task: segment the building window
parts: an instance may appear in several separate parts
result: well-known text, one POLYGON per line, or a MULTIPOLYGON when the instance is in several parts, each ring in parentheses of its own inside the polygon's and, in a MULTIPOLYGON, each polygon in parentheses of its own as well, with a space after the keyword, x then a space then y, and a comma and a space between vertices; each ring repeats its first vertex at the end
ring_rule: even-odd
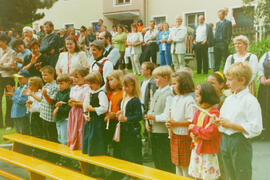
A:
POLYGON ((156 25, 161 24, 166 22, 166 16, 155 16, 157 17, 153 17, 153 21, 154 20, 156 25))
POLYGON ((118 5, 126 5, 131 3, 131 0, 115 0, 115 3, 113 4, 118 5))
POLYGON ((74 27, 75 27, 73 23, 66 23, 64 25, 66 30, 67 29, 74 29, 74 27))
POLYGON ((255 11, 254 6, 250 6, 243 8, 244 7, 239 8, 235 8, 233 9, 233 13, 232 13, 235 20, 235 22, 237 27, 252 27, 254 26, 254 22, 253 19, 255 11))
POLYGON ((198 24, 198 17, 201 15, 205 15, 204 12, 198 12, 194 13, 186 13, 185 16, 185 20, 186 24, 185 25, 194 29, 195 29, 195 28, 198 24))

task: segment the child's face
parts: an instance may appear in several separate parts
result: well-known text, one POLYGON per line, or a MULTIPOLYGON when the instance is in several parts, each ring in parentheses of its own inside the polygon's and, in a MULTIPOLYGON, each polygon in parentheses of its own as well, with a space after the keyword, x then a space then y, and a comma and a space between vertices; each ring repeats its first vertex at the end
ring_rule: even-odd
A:
POLYGON ((112 90, 116 90, 118 88, 119 80, 118 80, 115 78, 111 76, 108 78, 108 81, 109 85, 112 90))
POLYGON ((54 79, 54 73, 51 74, 47 72, 42 72, 42 76, 43 80, 47 83, 51 83, 54 79))
POLYGON ((175 79, 177 78, 172 78, 172 87, 174 92, 178 95, 180 95, 179 86, 179 82, 175 79))
POLYGON ((74 84, 79 85, 79 86, 84 84, 85 82, 84 77, 83 77, 79 74, 75 74, 73 79, 74 83, 74 84))
POLYGON ((96 91, 96 90, 100 89, 100 84, 96 83, 92 83, 88 82, 87 84, 88 84, 91 90, 96 91))
POLYGON ((70 87, 70 83, 72 82, 61 81, 63 82, 58 82, 58 86, 61 92, 62 91, 63 91, 69 88, 70 87))
POLYGON ((18 80, 19 84, 26 84, 28 82, 28 78, 24 77, 18 77, 18 80))
POLYGON ((134 87, 133 85, 125 85, 123 86, 123 90, 124 90, 126 94, 131 95, 133 95, 134 87))
POLYGON ((145 76, 149 75, 149 71, 144 64, 142 64, 141 69, 141 75, 145 77, 145 76))
POLYGON ((246 79, 243 77, 242 77, 239 79, 236 78, 231 76, 226 76, 227 80, 227 82, 226 83, 229 88, 234 92, 239 92, 246 87, 245 85, 246 79))
POLYGON ((202 101, 201 95, 199 90, 195 90, 195 94, 196 98, 195 98, 199 105, 200 103, 201 105, 201 99, 202 101))
POLYGON ((162 88, 168 85, 169 83, 168 77, 156 76, 155 78, 155 82, 158 87, 162 88))
POLYGON ((29 90, 33 92, 37 92, 38 90, 38 86, 35 86, 34 83, 33 84, 30 80, 28 87, 29 90))
POLYGON ((219 83, 217 79, 215 79, 217 78, 213 76, 209 76, 208 78, 208 82, 213 85, 213 86, 218 94, 219 94, 224 86, 224 83, 219 83))

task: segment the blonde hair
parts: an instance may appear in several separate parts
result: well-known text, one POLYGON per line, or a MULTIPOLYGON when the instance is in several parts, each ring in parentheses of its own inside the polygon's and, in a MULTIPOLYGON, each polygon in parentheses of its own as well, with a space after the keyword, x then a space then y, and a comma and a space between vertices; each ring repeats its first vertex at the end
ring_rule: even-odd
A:
POLYGON ((171 82, 171 76, 173 71, 172 70, 170 66, 160 66, 156 68, 155 68, 153 72, 153 76, 155 77, 159 76, 164 77, 168 77, 168 81, 171 82))
POLYGON ((78 68, 74 70, 71 75, 75 77, 76 76, 79 74, 81 77, 86 77, 88 74, 89 70, 86 68, 78 68))
POLYGON ((69 75, 67 74, 62 74, 58 76, 56 80, 57 83, 62 82, 71 82, 71 79, 69 75))
POLYGON ((42 89, 43 85, 43 82, 41 78, 36 76, 29 78, 28 82, 29 80, 29 85, 31 83, 36 87, 38 87, 38 89, 42 89))
POLYGON ((41 74, 42 73, 55 74, 55 70, 52 66, 48 65, 43 67, 40 69, 41 74))
POLYGON ((244 77, 246 80, 245 85, 247 86, 249 83, 252 77, 252 70, 248 62, 238 62, 233 64, 226 70, 225 75, 233 78, 238 78, 236 79, 240 80, 240 78, 244 77))
POLYGON ((107 81, 106 86, 106 92, 109 93, 113 91, 113 88, 112 90, 109 84, 109 78, 113 78, 112 77, 116 79, 117 79, 118 83, 118 88, 121 89, 122 89, 122 79, 124 75, 123 71, 121 70, 115 70, 111 72, 110 72, 106 78, 106 83, 107 81))
POLYGON ((103 79, 101 73, 97 71, 92 71, 94 72, 90 72, 85 78, 85 81, 89 83, 93 83, 101 85, 103 81, 103 79))
POLYGON ((126 86, 130 86, 130 85, 134 86, 133 92, 133 96, 139 98, 140 98, 140 88, 137 77, 134 75, 130 73, 126 74, 123 78, 123 85, 126 86))
POLYGON ((237 36, 233 39, 233 43, 236 43, 236 41, 240 41, 244 43, 247 47, 248 49, 249 45, 249 40, 246 36, 242 35, 238 35, 240 36, 237 36))

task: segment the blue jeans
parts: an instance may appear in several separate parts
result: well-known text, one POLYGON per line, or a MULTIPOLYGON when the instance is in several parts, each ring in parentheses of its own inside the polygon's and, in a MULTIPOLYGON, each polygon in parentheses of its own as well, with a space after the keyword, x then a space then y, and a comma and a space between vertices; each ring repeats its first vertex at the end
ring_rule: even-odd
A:
POLYGON ((166 51, 159 51, 160 57, 160 62, 161 66, 165 65, 169 65, 170 67, 171 63, 171 56, 170 52, 166 51))
POLYGON ((57 131, 58 135, 58 139, 59 143, 66 145, 67 145, 67 125, 68 121, 66 120, 60 122, 56 122, 57 131))

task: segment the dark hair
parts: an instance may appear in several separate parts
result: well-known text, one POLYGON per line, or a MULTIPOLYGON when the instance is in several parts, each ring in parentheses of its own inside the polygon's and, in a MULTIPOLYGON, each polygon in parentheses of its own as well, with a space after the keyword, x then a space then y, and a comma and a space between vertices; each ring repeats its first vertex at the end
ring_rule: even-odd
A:
POLYGON ((81 26, 81 28, 79 29, 81 29, 85 32, 87 29, 85 26, 81 26))
POLYGON ((221 72, 217 71, 219 72, 213 72, 208 76, 211 76, 215 77, 219 84, 220 84, 224 83, 224 87, 222 88, 227 89, 226 82, 227 81, 225 75, 221 72))
POLYGON ((12 46, 15 50, 16 46, 21 45, 25 45, 23 40, 21 39, 17 39, 13 41, 12 44, 12 46))
POLYGON ((144 61, 142 65, 145 65, 146 69, 149 70, 150 70, 152 76, 152 73, 155 68, 155 64, 149 61, 145 61, 145 63, 144 61))
POLYGON ((41 46, 40 45, 39 41, 35 40, 34 40, 30 43, 29 47, 30 51, 35 45, 41 46))
MULTIPOLYGON (((65 37, 65 42, 68 40, 72 40, 75 44, 75 50, 73 51, 78 52, 80 52, 80 48, 74 36, 71 35, 69 36, 66 38, 65 37)), ((67 50, 66 45, 65 43, 65 47, 64 48, 66 52, 67 50)))
POLYGON ((10 40, 10 38, 5 34, 7 33, 1 33, 0 36, 0 41, 5 42, 7 43, 5 44, 8 44, 10 40))
POLYGON ((124 32, 124 26, 120 24, 119 24, 116 26, 122 29, 122 32, 124 32))
POLYGON ((197 88, 200 92, 201 97, 201 101, 200 104, 205 103, 209 103, 207 104, 213 105, 218 104, 220 101, 220 99, 214 87, 210 83, 206 82, 207 83, 204 83, 198 86, 197 88))
POLYGON ((138 20, 137 22, 138 23, 136 24, 141 23, 141 25, 143 25, 143 21, 142 20, 138 20))
POLYGON ((179 72, 177 72, 173 73, 172 78, 175 78, 176 80, 179 84, 179 86, 177 87, 181 95, 189 94, 190 93, 194 92, 195 89, 194 84, 194 83, 190 74, 190 73, 183 71, 179 72))
POLYGON ((112 40, 112 36, 110 32, 109 31, 105 31, 105 35, 104 38, 107 39, 109 38, 110 42, 112 40))
POLYGON ((54 25, 51 21, 47 21, 43 24, 46 25, 47 23, 50 27, 54 27, 54 25))

